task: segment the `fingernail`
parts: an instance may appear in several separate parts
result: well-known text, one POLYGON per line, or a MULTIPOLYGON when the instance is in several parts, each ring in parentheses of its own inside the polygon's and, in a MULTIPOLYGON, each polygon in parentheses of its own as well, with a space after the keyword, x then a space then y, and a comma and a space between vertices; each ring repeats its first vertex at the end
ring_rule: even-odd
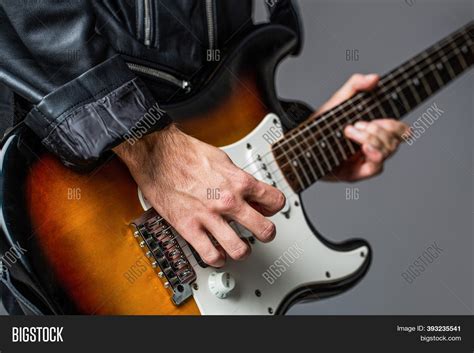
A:
POLYGON ((362 130, 366 129, 367 123, 362 121, 359 121, 354 124, 354 125, 357 129, 362 130))
POLYGON ((360 136, 361 135, 361 131, 356 128, 353 126, 348 126, 347 128, 347 132, 352 135, 360 136))

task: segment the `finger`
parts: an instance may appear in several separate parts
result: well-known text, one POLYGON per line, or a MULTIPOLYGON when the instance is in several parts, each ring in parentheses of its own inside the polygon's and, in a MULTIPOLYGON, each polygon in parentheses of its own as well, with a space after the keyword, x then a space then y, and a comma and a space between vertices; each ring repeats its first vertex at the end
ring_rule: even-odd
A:
POLYGON ((409 130, 410 129, 408 125, 402 122, 392 119, 377 119, 372 122, 378 125, 395 134, 395 136, 401 140, 402 140, 403 136, 407 134, 409 130))
POLYGON ((274 224, 253 208, 249 205, 244 205, 238 213, 231 218, 233 219, 253 233, 256 238, 265 243, 273 240, 276 234, 276 229, 274 224))
POLYGON ((319 109, 318 114, 319 114, 331 109, 346 100, 350 98, 358 92, 361 91, 369 91, 374 88, 377 84, 379 80, 379 76, 376 74, 363 75, 361 74, 353 74, 350 78, 324 105, 319 109))
POLYGON ((399 143, 399 140, 396 134, 392 131, 388 130, 373 122, 368 123, 364 121, 360 121, 355 123, 354 125, 357 129, 365 131, 369 134, 377 137, 382 142, 384 146, 384 151, 381 152, 386 152, 390 154, 394 152, 399 143))
POLYGON ((179 233, 183 236, 183 237, 195 250, 199 255, 204 262, 209 265, 215 267, 222 267, 225 263, 225 255, 220 252, 212 243, 208 235, 202 230, 197 231, 190 235, 189 229, 179 233))
POLYGON ((362 150, 366 158, 367 159, 377 163, 383 161, 384 156, 388 154, 385 150, 384 144, 377 136, 369 134, 369 133, 363 130, 360 130, 355 127, 349 124, 344 130, 345 135, 350 139, 356 142, 362 146, 362 150))
POLYGON ((232 259, 237 260, 243 260, 248 256, 250 252, 250 248, 236 233, 228 223, 225 219, 220 216, 216 216, 214 217, 210 216, 204 224, 207 229, 219 243, 226 252, 232 259))
POLYGON ((248 189, 246 194, 244 194, 245 199, 252 204, 256 204, 258 210, 263 212, 264 216, 271 216, 275 214, 283 208, 286 200, 284 194, 279 190, 265 183, 259 181, 254 184, 252 188, 248 189))
POLYGON ((377 148, 370 144, 367 143, 362 145, 362 151, 364 155, 366 161, 381 164, 386 157, 388 153, 384 152, 382 148, 377 148))
POLYGON ((361 147, 367 146, 370 152, 373 148, 373 150, 377 150, 385 153, 385 148, 383 142, 375 135, 373 135, 364 130, 361 130, 352 125, 348 125, 344 130, 345 136, 363 146, 361 147))
POLYGON ((358 180, 366 178, 372 177, 381 173, 383 169, 383 165, 384 164, 370 161, 365 161, 356 171, 355 170, 353 175, 351 175, 352 180, 358 180))

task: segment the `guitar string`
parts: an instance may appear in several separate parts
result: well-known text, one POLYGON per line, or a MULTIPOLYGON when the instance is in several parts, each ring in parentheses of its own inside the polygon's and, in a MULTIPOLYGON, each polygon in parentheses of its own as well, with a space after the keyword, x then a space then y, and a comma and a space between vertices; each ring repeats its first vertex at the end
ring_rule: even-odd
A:
MULTIPOLYGON (((410 60, 411 67, 406 71, 400 74, 396 72, 399 72, 401 68, 396 69, 394 72, 397 75, 389 74, 383 78, 387 78, 391 76, 392 76, 391 80, 392 88, 398 89, 398 91, 399 91, 410 86, 408 85, 411 85, 404 82, 397 86, 395 86, 395 77, 399 77, 404 75, 408 75, 408 72, 412 71, 413 68, 418 75, 428 73, 431 71, 435 71, 434 70, 430 68, 436 65, 437 63, 430 62, 432 63, 428 63, 421 68, 423 69, 417 68, 416 69, 417 64, 413 64, 411 63, 414 59, 410 60), (400 87, 404 87, 405 88, 400 88, 400 87), (427 69, 426 73, 425 69, 427 69)), ((430 54, 430 56, 425 57, 425 62, 427 58, 432 58, 434 54, 440 54, 440 57, 435 61, 441 60, 441 61, 449 64, 449 60, 460 52, 460 51, 459 47, 449 52, 445 52, 444 56, 442 52, 444 48, 443 46, 443 48, 439 47, 439 48, 435 53, 430 54)), ((362 115, 368 111, 366 110, 370 110, 377 105, 381 103, 375 101, 375 96, 374 98, 372 94, 367 101, 367 104, 369 107, 364 110, 360 115, 362 115), (374 104, 373 104, 369 106, 369 102, 372 102, 370 101, 374 100, 374 104)), ((184 249, 187 248, 191 249, 190 248, 188 243, 186 241, 185 245, 181 246, 182 253, 189 259, 192 254, 193 256, 192 252, 186 254, 184 249)), ((330 126, 333 126, 338 123, 332 122, 331 125, 326 124, 326 127, 321 129, 320 130, 319 132, 330 129, 330 126)), ((195 265, 190 262, 189 263, 189 264, 193 269, 200 265, 197 261, 194 256, 193 257, 196 261, 195 265)), ((279 190, 283 192, 284 192, 290 188, 289 184, 287 182, 287 186, 286 186, 282 189, 279 190)), ((357 120, 357 116, 349 119, 350 124, 351 123, 356 120, 357 120)), ((315 146, 314 144, 307 143, 307 145, 311 148, 315 146)), ((328 117, 323 115, 320 119, 327 119, 328 117)), ((276 181, 278 183, 285 179, 284 176, 283 178, 276 181)), ((337 118, 341 118, 343 116, 341 116, 337 117, 335 113, 331 113, 337 118)), ((245 241, 248 242, 250 241, 246 238, 241 239, 245 241)), ((262 169, 260 169, 253 173, 252 175, 260 171, 262 169)), ((298 134, 302 134, 303 133, 299 131, 294 135, 298 134)), ((381 90, 386 92, 389 90, 387 86, 387 89, 383 90, 381 90)), ((355 112, 355 110, 351 108, 350 112, 355 112)), ((300 153, 295 156, 300 156, 304 153, 300 153)), ((387 98, 386 98, 379 100, 382 101, 387 100, 387 98)), ((325 141, 329 137, 324 137, 325 141)), ((456 77, 451 77, 451 80, 455 78, 456 77)), ((259 162, 257 161, 253 161, 255 162, 250 162, 252 163, 259 162)), ((321 158, 321 154, 317 156, 321 158)), ((340 109, 341 104, 339 107, 335 107, 340 109)), ((343 113, 346 114, 350 114, 347 112, 343 113)), ((319 177, 315 180, 319 180, 320 178, 319 177)), ((329 134, 333 136, 334 133, 329 134)), ((294 139, 295 136, 290 137, 294 139)), ((298 147, 294 146, 296 147, 292 149, 296 149, 298 147)), ((348 101, 344 102, 348 104, 348 101)), ((357 102, 361 104, 361 101, 357 102)), ((313 124, 315 122, 313 122, 309 124, 313 124)), ((327 171, 331 173, 331 170, 327 171)), ((384 81, 382 79, 380 82, 384 81)), ((318 124, 320 123, 316 124, 314 125, 320 125, 318 124)), ((289 163, 287 161, 286 165, 289 163)), ((320 121, 318 118, 318 122, 320 121)), ((448 44, 451 45, 452 43, 448 44)), ((270 164, 269 162, 267 165, 270 164)), ((290 148, 292 148, 291 145, 290 148)), ((430 88, 431 90, 431 85, 430 88)), ((333 109, 336 110, 338 109, 333 109)), ((307 128, 306 126, 305 129, 307 128)), ((280 169, 281 171, 281 166, 280 169)))
MULTIPOLYGON (((333 166, 323 175, 319 176, 313 170, 312 174, 318 176, 314 182, 331 173, 334 169, 343 163, 339 163, 337 166, 333 166)), ((311 149, 315 149, 319 143, 315 138, 311 139, 316 143, 312 143, 305 139, 305 144, 311 149)), ((296 145, 293 150, 300 148, 302 151, 301 153, 297 152, 292 159, 296 159, 304 155, 308 151, 303 151, 304 150, 296 145)), ((321 139, 328 141, 329 137, 333 136, 333 139, 336 139, 335 134, 337 132, 331 132, 321 139)), ((328 160, 329 158, 326 154, 317 152, 312 153, 315 157, 320 159, 325 155, 328 160)), ((354 116, 356 117, 349 118, 346 124, 351 124, 359 120, 359 116, 354 116)), ((280 173, 283 174, 282 169, 291 163, 291 161, 289 161, 279 166, 280 173)), ((349 158, 355 154, 345 157, 339 155, 339 159, 345 161, 349 158)), ((267 168, 272 164, 276 163, 277 158, 266 164, 267 168)), ((286 178, 283 176, 282 178, 275 180, 274 179, 275 183, 279 183, 286 178)), ((333 151, 335 156, 342 153, 334 152, 339 150, 336 147, 333 151)), ((251 174, 253 175, 257 174, 261 172, 262 168, 261 168, 251 174)), ((376 103, 368 108, 369 110, 378 105, 377 101, 376 103)), ((298 180, 298 184, 304 188, 306 183, 300 183, 298 180)), ((363 115, 368 112, 364 111, 359 113, 363 115)), ((293 168, 294 173, 297 174, 298 172, 293 168)), ((353 142, 351 141, 346 138, 347 142, 353 142)), ((310 180, 309 184, 310 186, 313 182, 311 181, 310 180)), ((401 84, 399 87, 404 87, 401 84)), ((272 169, 272 173, 275 174, 275 173, 272 169)), ((306 161, 310 162, 307 158, 306 161)), ((299 165, 303 165, 300 162, 299 165)), ((322 151, 319 147, 318 149, 322 151)), ((311 166, 308 162, 307 164, 311 166)), ((327 167, 324 169, 328 169, 327 167)), ((300 175, 297 176, 300 177, 300 175)), ((310 178, 305 178, 308 179, 310 178)))
MULTIPOLYGON (((359 92, 356 96, 342 103, 338 106, 327 112, 314 121, 306 124, 305 128, 292 133, 291 131, 287 137, 286 142, 303 134, 306 130, 318 125, 330 117, 333 116, 337 118, 345 117, 346 114, 356 112, 358 104, 363 103, 360 96, 365 92, 359 92), (344 115, 337 116, 336 112, 350 105, 354 105, 350 110, 343 112, 344 115), (355 100, 359 98, 359 102, 355 100)), ((419 75, 425 73, 424 69, 433 65, 428 63, 425 65, 420 67, 418 64, 422 61, 426 61, 427 58, 433 59, 435 53, 441 55, 441 59, 445 58, 449 59, 454 56, 447 54, 451 54, 455 51, 460 52, 459 48, 449 52, 446 50, 444 55, 440 52, 447 47, 446 46, 440 47, 436 51, 414 64, 412 63, 410 68, 402 73, 395 75, 391 78, 392 82, 392 86, 382 87, 378 94, 386 93, 394 88, 397 88, 394 81, 401 76, 416 73, 419 75)), ((320 131, 328 130, 334 125, 343 119, 341 119, 332 122, 320 131)), ((241 169, 245 170, 253 164, 254 164, 260 161, 254 159, 241 169)), ((457 33, 445 41, 449 40, 453 41, 464 34, 457 33)), ((398 86, 398 90, 402 89, 409 87, 402 84, 398 86)), ((388 96, 379 100, 380 102, 387 101, 388 96)), ((266 153, 259 157, 264 157, 272 153, 272 151, 266 153)), ((377 102, 368 108, 370 109, 376 106, 377 102)), ((252 175, 261 171, 261 169, 257 169, 252 175)), ((387 76, 384 76, 381 81, 391 75, 387 73, 387 76)), ((373 95, 367 102, 369 102, 374 99, 373 95)), ((408 62, 414 62, 415 58, 408 62)), ((451 45, 454 43, 450 43, 446 45, 451 45)), ((400 68, 395 71, 396 72, 400 70, 400 68)), ((421 57, 421 54, 417 55, 421 57)))
MULTIPOLYGON (((298 132, 293 134, 290 139, 297 138, 295 137, 299 135, 297 134, 302 134, 305 129, 310 128, 311 124, 314 124, 315 126, 320 125, 322 121, 328 119, 331 114, 332 114, 337 118, 341 118, 342 116, 337 117, 334 111, 339 110, 337 109, 342 109, 343 106, 346 106, 350 104, 353 104, 350 99, 336 107, 332 110, 327 113, 329 114, 324 114, 319 118, 321 119, 317 119, 317 123, 313 122, 309 123, 305 128, 298 132)), ((418 74, 423 73, 426 66, 428 66, 428 69, 436 64, 433 64, 435 63, 428 64, 420 70, 419 71, 419 67, 417 71, 416 65, 417 66, 420 61, 415 65, 411 64, 413 66, 408 70, 407 70, 400 75, 399 74, 395 75, 391 78, 392 82, 391 82, 393 86, 395 82, 394 83, 395 77, 399 77, 404 75, 408 75, 407 72, 412 70, 413 67, 415 70, 415 72, 418 71, 418 74)), ((438 48, 434 53, 432 53, 428 56, 427 56, 422 60, 431 59, 432 54, 441 53, 441 57, 439 59, 443 60, 443 58, 448 58, 452 57, 452 55, 443 55, 441 52, 444 47, 439 46, 439 43, 434 45, 439 47, 438 48)), ((190 246, 189 245, 186 241, 184 246, 180 245, 183 255, 185 255, 188 259, 189 260, 189 258, 192 254, 192 252, 188 254, 185 253, 183 249, 190 246)), ((331 125, 332 126, 336 124, 333 120, 330 125, 326 124, 327 126, 319 131, 317 132, 321 132, 325 130, 323 129, 327 129, 329 130, 331 125)), ((191 264, 191 262, 189 262, 189 265, 194 269, 195 267, 200 266, 196 259, 196 264, 191 264)), ((379 103, 375 102, 375 104, 371 106, 364 111, 364 113, 368 110, 372 109, 374 107, 379 103)), ((448 39, 446 39, 452 42, 455 40, 455 36, 453 34, 452 38, 448 39)), ((354 117, 349 119, 350 123, 357 119, 357 117, 354 117)), ((392 76, 392 74, 388 74, 388 76, 384 76, 380 81, 381 82, 386 78, 389 76, 392 76)), ((452 51, 447 53, 451 54, 456 51, 460 51, 457 47, 456 49, 452 51)), ((366 103, 370 102, 370 100, 374 99, 373 94, 366 103)), ((254 163, 259 162, 255 160, 248 165, 250 165, 254 163)), ((252 175, 260 171, 262 169, 260 169, 253 173, 252 175)), ((244 238, 242 239, 248 242, 250 241, 246 238, 244 238)), ((282 178, 277 182, 280 182, 286 178, 282 178)), ((395 72, 399 71, 400 69, 401 68, 397 68, 395 72)), ((265 156, 269 154, 273 152, 269 152, 264 155, 265 156)), ((301 154, 295 155, 298 156, 303 155, 303 153, 299 153, 301 154)), ((398 87, 400 91, 399 87, 403 86, 401 83, 398 87)), ((380 101, 387 100, 386 97, 385 99, 381 99, 380 101)), ((388 89, 386 90, 381 90, 385 93, 388 89)), ((361 99, 358 103, 358 104, 362 103, 361 99)), ((284 189, 289 189, 289 184, 286 188, 284 189)), ((409 61, 410 63, 415 59, 413 59, 409 61)), ((405 88, 409 86, 405 84, 405 88)), ((353 108, 350 112, 354 112, 353 108)), ((311 146, 308 142, 308 147, 309 145, 311 149, 311 146)), ((448 62, 449 59, 448 59, 444 62, 448 62)), ((329 136, 333 135, 333 133, 332 132, 329 136)), ((327 137, 324 137, 325 140, 327 140, 327 137)), ((247 169, 244 166, 243 170, 247 169)), ((452 45, 453 43, 449 43, 449 45, 452 45)), ((392 88, 398 88, 394 86, 392 88)), ((348 112, 344 113, 348 115, 348 112)), ((317 156, 321 158, 321 155, 317 156)), ((327 171, 331 173, 331 170, 327 171)), ((318 178, 315 180, 319 180, 319 176, 318 178)), ((289 163, 287 161, 286 165, 289 163)), ((457 55, 456 53, 453 55, 457 55)), ((419 54, 420 56, 423 54, 419 54)), ((455 78, 451 78, 451 80, 453 79, 455 78)), ((361 115, 363 115, 361 111, 361 115)), ((295 145, 295 149, 297 148, 295 145)), ((342 119, 338 120, 341 121, 342 119)), ((275 162, 275 160, 272 161, 275 162)), ((280 169, 281 171, 281 166, 280 169)))
MULTIPOLYGON (((358 116, 349 119, 348 123, 352 123, 357 120, 358 120, 358 116)), ((313 148, 318 144, 312 144, 307 142, 307 139, 305 142, 309 147, 309 148, 313 148)), ((316 178, 316 180, 318 180, 332 171, 335 167, 331 167, 331 169, 325 174, 320 177, 316 178)), ((264 168, 260 168, 251 174, 254 175, 260 172, 264 168)), ((302 156, 305 152, 304 151, 301 153, 297 153, 294 158, 302 156)), ((376 106, 376 105, 380 103, 374 102, 376 103, 368 107, 369 110, 376 106)), ((314 155, 320 158, 324 154, 320 154, 316 152, 315 151, 314 155)), ((268 168, 268 166, 276 162, 275 158, 272 161, 266 164, 268 168)), ((274 182, 278 183, 285 179, 284 177, 274 181, 274 182)), ((398 87, 399 90, 404 88, 400 88, 400 87, 404 87, 405 88, 409 86, 405 85, 399 85, 398 87)), ((291 162, 288 162, 284 164, 279 168, 281 170, 282 167, 287 165, 291 162)), ((327 136, 331 136, 335 134, 334 133, 333 131, 332 133, 327 135, 327 136)), ((326 141, 329 137, 323 137, 326 141)), ((364 112, 359 112, 362 114, 361 115, 367 111, 362 111, 364 112)), ((305 186, 300 183, 299 182, 300 186, 305 186)), ((433 64, 429 64, 430 67, 433 64)), ((423 73, 421 70, 419 73, 423 73)), ((371 97, 372 100, 375 97, 371 97)), ((295 149, 299 147, 295 146, 295 149)), ((316 141, 314 138, 312 140, 316 141)), ((448 58, 448 56, 444 57, 448 58)), ((254 161, 257 162, 259 161, 254 161)))
MULTIPOLYGON (((344 114, 338 116, 334 113, 330 112, 337 120, 332 122, 331 124, 327 124, 321 130, 321 128, 316 132, 321 133, 331 129, 335 125, 341 125, 340 122, 347 119, 347 115, 351 113, 358 112, 359 114, 345 122, 347 124, 348 122, 351 123, 358 119, 358 116, 367 114, 367 110, 370 110, 377 106, 380 106, 380 102, 386 102, 388 99, 388 97, 383 98, 378 100, 377 101, 373 95, 364 101, 367 105, 367 107, 365 110, 361 111, 356 107, 342 113, 344 114)), ((409 88, 412 84, 402 83, 395 87, 395 82, 392 81, 392 87, 388 87, 384 90, 382 90, 378 93, 384 93, 389 90, 392 91, 393 88, 400 93, 401 90, 409 88)), ((432 64, 428 64, 421 70, 415 68, 417 75, 424 74, 431 72, 435 72, 429 67, 434 66, 433 62, 432 64), (428 71, 423 70, 428 66, 428 71)), ((440 59, 444 62, 448 62, 449 59, 453 57, 453 55, 443 55, 440 59)), ((333 132, 322 138, 327 141, 332 136, 338 132, 333 132)), ((290 152, 299 148, 301 149, 300 144, 293 147, 289 146, 291 148, 286 151, 290 152)), ((306 131, 302 130, 296 133, 290 138, 295 138, 295 136, 301 135, 306 131)), ((282 157, 276 158, 271 161, 272 162, 267 163, 267 166, 278 161, 282 157)), ((244 170, 251 166, 251 165, 255 163, 260 161, 254 160, 247 165, 244 170)), ((316 153, 317 157, 326 156, 327 158, 327 155, 323 153, 316 153)), ((253 175, 258 173, 263 169, 261 167, 251 174, 253 175)), ((320 125, 320 119, 316 119, 317 123, 310 127, 320 125)), ((302 156, 305 152, 301 153, 296 153, 295 157, 302 156)), ((281 167, 287 166, 290 162, 286 162, 281 167)), ((264 156, 273 153, 271 151, 264 154, 264 156)), ((307 143, 308 139, 305 137, 305 144, 310 145, 307 143)), ((405 71, 402 75, 409 75, 405 71)), ((461 50, 457 49, 455 51, 459 52, 461 50)), ((334 110, 340 109, 338 106, 334 110)), ((453 54, 454 51, 449 53, 449 54, 453 54)), ((361 101, 356 103, 363 103, 361 101)), ((454 55, 458 55, 455 52, 454 55)), ((315 140, 314 136, 312 140, 315 140)), ((311 145, 313 147, 316 145, 311 145)), ((382 110, 384 110, 382 106, 382 110)), ((304 128, 307 129, 308 127, 304 128)))
MULTIPOLYGON (((351 113, 358 112, 362 115, 364 113, 380 104, 379 102, 386 102, 390 98, 386 96, 383 98, 376 101, 374 95, 370 95, 369 99, 358 97, 359 101, 354 101, 349 100, 338 106, 332 110, 322 115, 320 118, 306 124, 306 126, 302 129, 289 134, 289 136, 285 139, 285 143, 301 135, 308 130, 316 126, 320 125, 332 115, 335 118, 343 118, 343 119, 335 120, 318 131, 319 132, 323 132, 338 124, 343 120, 351 113), (363 111, 359 111, 357 106, 361 103, 368 103, 372 101, 374 103, 363 111), (334 112, 348 106, 349 105, 354 105, 348 110, 339 115, 334 112)), ((429 68, 436 65, 433 63, 428 63, 421 67, 415 64, 408 70, 391 78, 391 85, 382 88, 377 94, 382 94, 390 92, 394 90, 399 91, 412 86, 405 81, 401 83, 395 82, 397 77, 398 78, 404 75, 411 75, 416 72, 417 76, 435 71, 429 68), (425 71, 426 67, 429 70, 425 71)), ((461 49, 457 48, 449 52, 447 51, 436 60, 440 60, 444 62, 448 62, 454 56, 450 54, 458 55, 461 49)), ((357 96, 363 95, 366 92, 359 92, 357 96)), ((298 147, 298 146, 292 148, 291 145, 289 151, 298 147)), ((433 53, 429 59, 434 59, 433 53)), ((269 152, 264 155, 267 155, 273 152, 269 152)), ((401 69, 397 69, 395 72, 399 71, 401 69)), ((387 77, 391 76, 390 73, 387 77)))
MULTIPOLYGON (((415 72, 424 70, 428 66, 434 66, 433 62, 429 63, 426 61, 433 59, 434 56, 438 54, 440 55, 438 59, 442 59, 455 51, 462 51, 458 48, 448 50, 450 51, 445 51, 446 47, 454 45, 454 41, 467 35, 462 31, 446 38, 435 44, 422 53, 419 54, 406 62, 410 66, 402 72, 403 64, 382 77, 379 83, 382 83, 391 76, 392 88, 396 82, 392 82, 404 75, 408 75, 408 72, 412 72, 414 70, 415 72), (418 65, 422 62, 427 65, 421 66, 418 65), (427 51, 431 49, 432 49, 428 56, 427 51), (421 58, 417 62, 415 58, 421 58), (443 46, 440 44, 444 42, 443 46), (397 71, 398 73, 394 75, 397 71)), ((356 97, 362 95, 366 92, 358 92, 358 94, 350 99, 347 100, 333 109, 334 110, 340 109, 350 104, 353 105, 352 101, 363 97, 356 97)), ((313 124, 319 124, 329 118, 331 114, 325 114, 325 113, 314 121, 307 124, 306 128, 311 127, 307 125, 313 124)), ((469 36, 464 44, 470 44, 471 40, 469 36)), ((383 93, 387 92, 387 89, 383 89, 378 93, 383 93)), ((293 131, 299 132, 297 127, 293 131)), ((332 113, 330 110, 326 113, 332 113)), ((363 103, 360 101, 356 103, 363 103)), ((296 133, 292 134, 296 136, 296 133)))

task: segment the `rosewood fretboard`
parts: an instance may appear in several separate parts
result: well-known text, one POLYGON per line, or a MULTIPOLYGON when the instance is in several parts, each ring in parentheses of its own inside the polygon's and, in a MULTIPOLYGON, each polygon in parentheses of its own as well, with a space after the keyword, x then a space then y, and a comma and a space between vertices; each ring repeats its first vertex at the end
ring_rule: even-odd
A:
POLYGON ((290 131, 280 140, 271 147, 279 166, 289 184, 295 192, 301 192, 319 179, 329 174, 342 163, 358 151, 359 146, 344 137, 343 130, 345 126, 359 120, 370 120, 382 117, 390 117, 399 119, 472 66, 474 62, 473 47, 474 23, 470 22, 459 30, 445 38, 382 77, 376 89, 370 92, 362 92, 322 115, 308 120, 296 128, 290 131))

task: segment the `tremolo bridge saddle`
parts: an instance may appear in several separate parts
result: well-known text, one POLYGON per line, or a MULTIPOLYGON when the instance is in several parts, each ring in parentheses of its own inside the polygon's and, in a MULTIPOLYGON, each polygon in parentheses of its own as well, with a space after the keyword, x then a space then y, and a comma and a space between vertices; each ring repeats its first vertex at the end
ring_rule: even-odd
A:
POLYGON ((152 207, 141 216, 130 224, 134 227, 134 234, 139 244, 144 250, 152 265, 158 275, 164 282, 164 286, 172 292, 172 300, 175 305, 179 305, 192 295, 191 283, 196 280, 196 274, 183 250, 184 246, 188 246, 185 242, 171 226, 152 207))

